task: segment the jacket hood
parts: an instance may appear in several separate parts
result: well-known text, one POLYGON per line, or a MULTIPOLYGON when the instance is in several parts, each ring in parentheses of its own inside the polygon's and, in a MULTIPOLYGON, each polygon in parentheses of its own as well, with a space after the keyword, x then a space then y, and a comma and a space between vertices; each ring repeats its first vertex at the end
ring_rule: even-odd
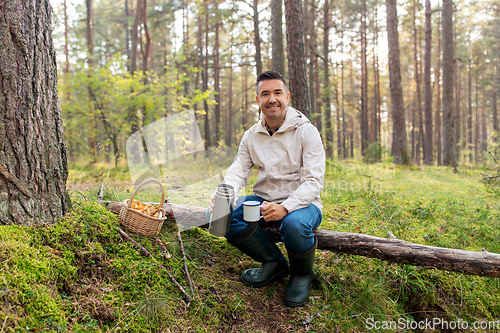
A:
MULTIPOLYGON (((276 133, 283 132, 296 128, 306 123, 310 123, 309 119, 301 112, 288 105, 286 113, 285 120, 284 122, 276 133)), ((265 124, 265 119, 264 115, 261 110, 260 115, 260 119, 258 129, 267 133, 267 130, 265 124)))

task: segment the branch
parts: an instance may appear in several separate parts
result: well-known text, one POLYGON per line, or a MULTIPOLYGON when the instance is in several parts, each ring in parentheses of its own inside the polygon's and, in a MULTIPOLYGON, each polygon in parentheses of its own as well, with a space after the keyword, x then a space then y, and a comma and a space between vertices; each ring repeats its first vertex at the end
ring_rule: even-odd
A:
POLYGON ((19 179, 13 175, 7 170, 1 162, 0 165, 0 174, 8 181, 18 188, 22 193, 28 197, 32 197, 29 191, 24 187, 20 179, 19 179))
MULTIPOLYGON (((363 234, 332 231, 328 230, 316 229, 314 233, 318 240, 318 248, 335 252, 345 253, 376 258, 390 262, 457 272, 487 277, 500 277, 500 254, 491 253, 486 251, 469 251, 421 245, 397 239, 387 239, 363 234)), ((202 207, 182 205, 164 204, 163 207, 167 213, 167 218, 174 218, 180 221, 184 218, 186 223, 183 228, 196 227, 208 228, 205 216, 206 208, 202 207)), ((276 241, 281 241, 281 234, 279 230, 279 223, 268 223, 263 229, 276 241)), ((122 203, 116 202, 100 202, 107 205, 108 209, 115 213, 119 212, 122 203)))
POLYGON ((191 303, 193 299, 191 297, 185 290, 177 281, 173 275, 171 275, 169 271, 151 255, 151 253, 127 234, 122 229, 118 228, 118 232, 122 237, 131 242, 138 247, 145 256, 150 257, 166 272, 170 279, 187 299, 189 304, 190 303, 191 303))

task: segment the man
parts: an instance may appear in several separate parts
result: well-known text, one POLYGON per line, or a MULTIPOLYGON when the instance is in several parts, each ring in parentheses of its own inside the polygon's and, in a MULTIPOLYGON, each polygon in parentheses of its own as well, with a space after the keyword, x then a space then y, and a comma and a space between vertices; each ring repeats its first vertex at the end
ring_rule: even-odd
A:
MULTIPOLYGON (((258 170, 258 178, 253 189, 254 195, 239 198, 235 204, 236 208, 232 213, 230 228, 227 237, 228 242, 262 264, 261 268, 250 268, 241 275, 241 281, 250 286, 261 287, 272 281, 291 275, 285 292, 284 303, 292 307, 302 306, 308 301, 313 274, 313 265, 317 241, 312 231, 320 225, 322 217, 320 193, 323 187, 325 164, 325 153, 319 132, 302 113, 288 105, 290 95, 284 78, 279 72, 267 71, 258 76, 256 86, 256 99, 261 111, 261 120, 246 131, 241 141, 237 157, 224 178, 224 183, 232 185, 236 193, 248 183, 250 172, 255 165, 258 170), (281 221, 280 231, 288 253, 289 263, 272 239, 259 225, 273 221, 281 221), (242 202, 246 200, 253 200, 261 202, 261 220, 257 223, 244 222, 242 202)), ((213 197, 208 212, 213 210, 213 197)))

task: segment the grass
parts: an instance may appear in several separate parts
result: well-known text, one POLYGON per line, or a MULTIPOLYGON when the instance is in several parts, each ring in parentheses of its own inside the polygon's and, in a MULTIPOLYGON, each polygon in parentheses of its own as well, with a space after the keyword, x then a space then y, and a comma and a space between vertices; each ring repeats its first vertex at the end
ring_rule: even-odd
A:
MULTIPOLYGON (((74 209, 54 226, 33 228, 14 226, 0 226, 0 331, 5 332, 294 332, 369 332, 369 322, 391 323, 416 322, 438 318, 449 321, 494 321, 500 319, 500 280, 404 265, 392 264, 376 259, 318 250, 316 254, 315 273, 310 301, 303 308, 291 309, 283 305, 282 299, 287 280, 278 281, 259 289, 245 287, 238 281, 240 273, 256 264, 221 238, 217 238, 198 228, 183 231, 190 272, 195 285, 195 301, 188 307, 179 292, 162 269, 150 258, 142 256, 133 245, 120 239, 116 231, 119 224, 116 216, 94 202, 98 187, 108 178, 104 197, 117 202, 130 197, 131 189, 113 184, 111 174, 118 182, 127 180, 124 167, 108 170, 103 165, 91 168, 72 167, 68 187, 86 184, 85 189, 71 191, 74 209)), ((352 160, 341 162, 328 162, 322 199, 324 204, 322 229, 357 232, 383 237, 390 231, 399 239, 422 244, 478 251, 483 249, 500 254, 500 202, 498 196, 479 181, 488 170, 484 168, 460 167, 458 174, 445 167, 401 167, 389 163, 367 164, 352 160)), ((173 258, 163 256, 158 246, 147 237, 133 236, 144 246, 170 271, 183 286, 188 286, 175 233, 176 225, 167 221, 158 237, 166 246, 173 258)), ((199 205, 208 200, 200 194, 211 186, 215 179, 190 192, 187 185, 183 193, 187 201, 198 196, 199 205)), ((142 199, 158 200, 153 188, 140 194, 142 199)), ((431 331, 387 326, 389 332, 431 331)), ((178 185, 173 178, 166 188, 178 185)))

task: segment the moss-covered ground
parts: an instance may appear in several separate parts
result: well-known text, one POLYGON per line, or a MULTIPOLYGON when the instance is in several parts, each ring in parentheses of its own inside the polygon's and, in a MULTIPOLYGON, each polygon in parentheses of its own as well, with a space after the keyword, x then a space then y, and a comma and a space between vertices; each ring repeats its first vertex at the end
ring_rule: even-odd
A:
MULTIPOLYGON (((101 182, 126 181, 126 170, 94 170, 72 169, 68 188, 79 182, 92 185, 71 191, 73 209, 55 225, 32 227, 0 226, 0 332, 345 332, 387 331, 392 332, 450 332, 442 326, 411 328, 412 323, 439 320, 469 328, 453 331, 498 332, 500 316, 500 280, 396 264, 363 257, 317 250, 314 278, 310 302, 303 308, 291 309, 283 305, 282 299, 287 279, 256 289, 245 287, 239 281, 239 275, 246 269, 257 265, 253 260, 232 247, 222 238, 211 236, 205 229, 195 228, 182 232, 189 268, 194 285, 194 301, 189 305, 157 263, 161 263, 189 291, 189 285, 185 274, 174 221, 166 221, 159 236, 152 238, 130 235, 152 253, 156 260, 142 255, 134 245, 121 239, 117 232, 118 218, 93 200, 101 182), (170 255, 163 253, 154 238, 165 244, 170 255), (474 330, 474 322, 480 323, 474 330)), ((323 194, 324 210, 322 229, 363 233, 383 237, 390 231, 399 239, 421 244, 477 251, 485 250, 500 254, 500 199, 479 180, 494 171, 484 168, 459 167, 459 173, 444 167, 403 167, 388 163, 366 164, 356 161, 328 162, 323 194)), ((130 196, 130 189, 107 186, 104 198, 117 201, 130 196)))

